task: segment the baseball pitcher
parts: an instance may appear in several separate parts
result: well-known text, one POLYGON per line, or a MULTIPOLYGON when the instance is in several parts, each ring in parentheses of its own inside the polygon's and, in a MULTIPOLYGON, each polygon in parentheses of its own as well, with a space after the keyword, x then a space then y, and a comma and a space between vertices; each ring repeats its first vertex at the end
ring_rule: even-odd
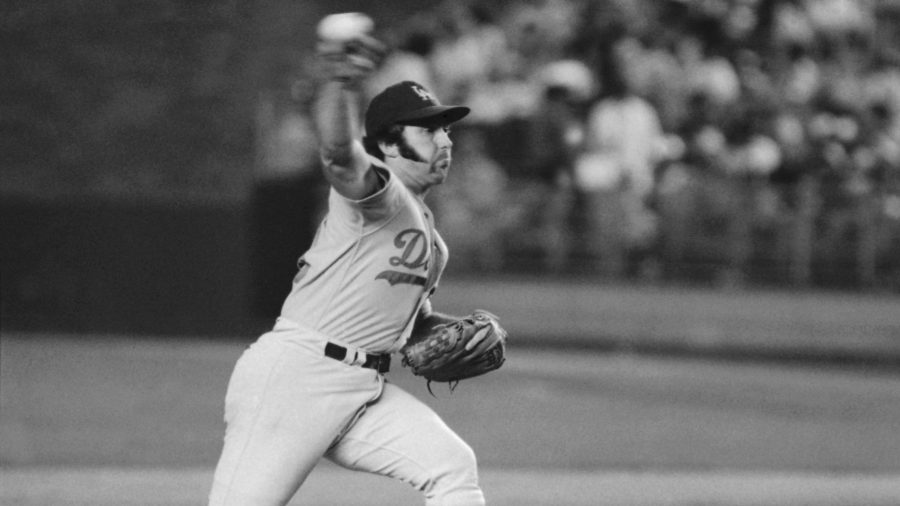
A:
POLYGON ((479 310, 464 318, 435 313, 430 301, 449 255, 423 199, 430 188, 445 181, 452 161, 449 126, 469 114, 468 107, 440 104, 428 89, 409 80, 390 86, 371 100, 360 126, 356 106, 362 81, 373 71, 386 49, 364 29, 326 38, 321 31, 317 52, 325 82, 319 91, 316 113, 324 175, 331 187, 326 215, 309 250, 299 259, 299 269, 273 329, 259 337, 240 357, 229 381, 225 402, 226 433, 209 498, 209 505, 286 505, 322 457, 345 467, 400 479, 423 493, 427 505, 484 505, 473 451, 424 403, 385 379, 393 354, 402 355, 401 363, 429 381, 455 382, 499 368, 504 360, 506 333, 492 314, 479 310))

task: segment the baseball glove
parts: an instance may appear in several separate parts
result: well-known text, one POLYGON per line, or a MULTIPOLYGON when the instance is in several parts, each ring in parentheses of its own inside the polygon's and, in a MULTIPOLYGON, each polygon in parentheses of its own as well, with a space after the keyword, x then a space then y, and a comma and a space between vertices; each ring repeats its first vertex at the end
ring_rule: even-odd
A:
POLYGON ((431 382, 449 382, 452 390, 460 380, 478 376, 497 369, 505 362, 505 349, 507 333, 499 324, 497 317, 486 311, 476 310, 472 314, 457 321, 435 326, 431 330, 411 338, 401 350, 403 356, 402 364, 411 368, 413 374, 427 379, 429 391, 431 382))

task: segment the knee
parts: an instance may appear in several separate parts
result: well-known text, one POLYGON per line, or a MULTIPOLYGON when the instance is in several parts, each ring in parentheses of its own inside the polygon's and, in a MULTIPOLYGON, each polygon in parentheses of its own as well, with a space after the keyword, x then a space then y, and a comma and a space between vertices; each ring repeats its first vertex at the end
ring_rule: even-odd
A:
POLYGON ((472 448, 461 439, 454 447, 452 451, 448 451, 441 467, 439 475, 451 476, 460 479, 477 479, 477 458, 472 448))
POLYGON ((484 498, 478 482, 477 460, 474 452, 470 446, 459 439, 457 444, 449 451, 443 454, 444 458, 432 469, 429 485, 426 489, 426 497, 428 506, 479 506, 484 504, 484 498))

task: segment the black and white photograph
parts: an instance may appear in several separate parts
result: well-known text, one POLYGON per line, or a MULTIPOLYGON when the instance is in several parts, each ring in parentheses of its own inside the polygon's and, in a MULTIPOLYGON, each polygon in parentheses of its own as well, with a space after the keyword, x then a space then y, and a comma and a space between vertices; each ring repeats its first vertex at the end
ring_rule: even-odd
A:
POLYGON ((0 7, 3 76, 0 100, 0 505, 17 506, 900 506, 900 0, 10 0, 0 7))

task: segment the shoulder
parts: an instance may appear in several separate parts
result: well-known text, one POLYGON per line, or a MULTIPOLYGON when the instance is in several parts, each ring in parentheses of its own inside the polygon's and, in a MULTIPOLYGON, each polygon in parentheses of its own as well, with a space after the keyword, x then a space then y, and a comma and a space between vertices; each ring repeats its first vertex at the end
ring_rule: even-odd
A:
POLYGON ((329 206, 331 211, 350 213, 361 216, 364 220, 369 222, 382 221, 394 215, 400 209, 409 205, 409 191, 395 174, 381 161, 373 157, 370 159, 371 169, 378 179, 378 189, 370 195, 361 199, 351 199, 344 196, 332 189, 329 200, 329 206))

